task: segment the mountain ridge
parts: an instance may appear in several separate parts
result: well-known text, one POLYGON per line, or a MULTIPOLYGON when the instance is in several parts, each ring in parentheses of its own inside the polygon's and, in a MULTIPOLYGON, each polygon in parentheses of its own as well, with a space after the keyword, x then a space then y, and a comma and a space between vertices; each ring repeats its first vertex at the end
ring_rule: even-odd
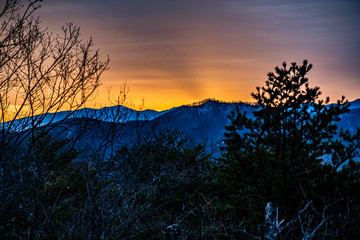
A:
MULTIPOLYGON (((220 147, 223 146, 223 138, 225 130, 225 126, 229 124, 228 115, 237 108, 243 113, 246 112, 248 117, 253 117, 253 112, 256 108, 255 104, 239 102, 228 103, 209 99, 198 104, 184 105, 160 112, 150 110, 138 111, 119 106, 103 108, 98 110, 89 109, 81 111, 69 118, 63 121, 55 122, 57 126, 51 130, 54 136, 66 137, 75 136, 80 132, 81 136, 79 136, 80 146, 101 146, 100 141, 102 141, 110 136, 114 149, 118 148, 121 146, 135 144, 145 139, 150 139, 155 137, 160 132, 177 129, 194 144, 205 144, 208 152, 214 153, 216 156, 220 156, 220 147), (80 130, 87 126, 88 131, 84 135, 80 130), (125 116, 129 118, 124 119, 125 116)), ((341 115, 341 119, 338 123, 339 127, 346 129, 353 133, 360 127, 360 98, 350 103, 350 112, 341 115)), ((61 112, 59 116, 65 115, 67 113, 61 112)))
MULTIPOLYGON (((31 117, 35 123, 40 126, 43 126, 50 123, 55 123, 63 120, 67 118, 90 118, 103 121, 121 123, 129 121, 145 121, 152 120, 170 112, 175 111, 189 107, 198 107, 202 108, 205 106, 216 104, 225 104, 229 105, 244 104, 251 106, 256 106, 256 104, 254 103, 238 101, 232 101, 228 102, 212 98, 208 98, 200 101, 175 107, 165 110, 159 111, 151 109, 140 110, 136 110, 122 105, 117 105, 108 107, 104 107, 97 109, 88 107, 80 109, 73 111, 66 110, 55 113, 50 113, 42 114, 31 117)), ((360 108, 360 98, 350 102, 350 109, 360 108)), ((13 120, 14 121, 23 120, 24 118, 13 120)))

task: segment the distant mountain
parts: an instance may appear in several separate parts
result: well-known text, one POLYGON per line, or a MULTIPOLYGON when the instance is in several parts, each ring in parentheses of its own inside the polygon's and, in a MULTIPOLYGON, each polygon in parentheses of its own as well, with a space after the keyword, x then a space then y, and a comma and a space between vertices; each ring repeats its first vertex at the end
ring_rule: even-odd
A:
POLYGON ((67 119, 59 124, 52 131, 54 135, 65 137, 72 137, 81 135, 78 139, 78 145, 82 148, 103 148, 102 151, 112 151, 104 148, 110 143, 115 150, 122 145, 133 144, 156 137, 159 132, 175 129, 180 130, 193 144, 206 143, 208 152, 219 154, 219 146, 221 145, 224 132, 224 127, 229 122, 227 117, 237 106, 242 112, 245 111, 251 116, 255 106, 244 103, 226 103, 212 100, 208 100, 196 105, 187 105, 178 107, 165 111, 159 112, 148 110, 141 112, 130 112, 137 117, 125 118, 120 121, 112 121, 113 117, 106 117, 100 114, 105 114, 109 115, 114 113, 108 108, 91 112, 90 116, 98 116, 96 117, 90 117, 87 113, 84 118, 74 117, 67 119), (136 114, 142 114, 144 113, 149 114, 142 117, 136 114), (83 133, 85 128, 87 131, 83 133))
POLYGON ((236 110, 236 106, 242 112, 247 112, 248 116, 252 118, 252 113, 254 109, 254 106, 246 103, 227 103, 210 100, 199 105, 187 106, 183 106, 176 108, 171 111, 160 116, 152 121, 157 126, 161 126, 162 129, 166 128, 171 129, 178 129, 180 130, 195 143, 206 143, 208 150, 214 153, 219 153, 219 148, 222 144, 222 140, 224 135, 224 128, 228 123, 228 116, 232 110, 236 110))
POLYGON ((341 119, 338 124, 338 127, 349 130, 351 133, 355 133, 360 126, 360 99, 358 99, 350 103, 350 112, 341 115, 341 119))
POLYGON ((55 113, 49 113, 45 118, 42 123, 42 125, 49 123, 50 121, 57 122, 62 120, 69 116, 69 118, 89 118, 108 122, 112 122, 121 123, 129 121, 138 121, 151 120, 158 117, 167 111, 160 112, 153 110, 148 110, 138 111, 128 108, 124 106, 113 106, 111 107, 106 107, 99 109, 85 108, 77 110, 73 112, 66 111, 55 113))
MULTIPOLYGON (((135 144, 145 139, 150 139, 156 137, 159 132, 171 129, 178 129, 195 144, 198 143, 205 143, 208 151, 220 156, 220 148, 223 144, 224 128, 228 123, 228 116, 233 109, 237 108, 242 112, 246 112, 248 117, 253 117, 252 113, 255 109, 255 105, 244 103, 227 103, 211 100, 207 100, 198 104, 181 106, 165 111, 159 112, 151 110, 137 111, 120 106, 98 109, 82 109, 72 113, 71 117, 61 122, 69 112, 60 112, 55 115, 50 114, 44 118, 42 123, 46 123, 53 119, 53 122, 60 122, 52 131, 56 136, 71 137, 76 137, 78 140, 78 147, 85 149, 95 149, 107 152, 107 154, 111 154, 122 145, 135 144)), ((351 103, 351 112, 341 115, 341 121, 338 123, 339 127, 355 132, 357 127, 360 127, 360 99, 351 103)))
POLYGON ((350 109, 355 109, 360 108, 360 99, 358 99, 352 102, 350 102, 350 109))
POLYGON ((128 108, 124 106, 118 106, 106 107, 99 109, 85 108, 73 111, 62 111, 55 113, 48 113, 31 117, 18 119, 4 124, 5 128, 9 127, 11 124, 11 129, 14 131, 21 131, 25 129, 29 128, 33 126, 45 126, 49 124, 49 123, 54 124, 62 121, 65 119, 81 119, 85 118, 108 122, 117 123, 122 123, 130 121, 142 121, 151 120, 157 118, 168 111, 164 111, 160 112, 153 110, 147 110, 139 111, 128 108))

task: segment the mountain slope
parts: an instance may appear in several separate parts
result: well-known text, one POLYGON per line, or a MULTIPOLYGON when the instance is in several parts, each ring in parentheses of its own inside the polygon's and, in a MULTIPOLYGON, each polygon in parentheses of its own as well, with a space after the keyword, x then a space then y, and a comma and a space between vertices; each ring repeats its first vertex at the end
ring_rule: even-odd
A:
POLYGON ((169 111, 169 110, 160 112, 153 110, 147 110, 139 111, 128 108, 124 106, 118 106, 106 107, 99 109, 85 108, 73 111, 62 111, 55 113, 48 113, 25 118, 18 119, 5 123, 3 127, 12 131, 22 131, 34 126, 38 127, 41 126, 45 126, 49 124, 53 124, 58 123, 67 119, 78 119, 85 118, 97 120, 106 122, 119 123, 124 123, 130 121, 145 121, 154 119, 169 111))
MULTIPOLYGON (((237 108, 242 112, 246 112, 248 117, 252 117, 255 106, 247 103, 226 103, 210 100, 197 105, 177 107, 167 111, 159 112, 148 110, 140 112, 123 107, 117 107, 105 108, 97 110, 91 109, 83 109, 76 112, 68 119, 57 126, 52 131, 55 136, 70 137, 76 137, 78 140, 78 146, 84 149, 96 149, 96 151, 105 151, 109 154, 113 153, 122 145, 136 144, 146 139, 150 139, 157 136, 158 133, 170 129, 177 129, 184 133, 184 135, 190 139, 193 144, 204 143, 207 147, 207 151, 214 153, 216 156, 220 156, 220 147, 223 143, 224 128, 228 123, 228 116, 233 109, 237 108)), ((338 124, 339 127, 350 130, 353 134, 360 125, 360 99, 351 103, 351 112, 341 115, 341 120, 338 124)), ((66 112, 62 112, 54 118, 58 121, 62 119, 66 112)))

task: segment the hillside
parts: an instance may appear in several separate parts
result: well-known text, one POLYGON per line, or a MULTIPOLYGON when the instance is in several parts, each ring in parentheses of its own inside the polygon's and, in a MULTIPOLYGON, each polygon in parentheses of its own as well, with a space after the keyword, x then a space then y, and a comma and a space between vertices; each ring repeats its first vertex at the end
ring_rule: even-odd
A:
MULTIPOLYGON (((116 121, 116 118, 108 117, 103 116, 111 116, 108 111, 114 113, 113 108, 102 109, 97 112, 93 109, 93 118, 86 115, 87 117, 70 118, 60 124, 52 130, 54 134, 65 137, 74 137, 78 138, 78 146, 84 148, 101 149, 108 152, 115 151, 119 146, 133 144, 156 137, 159 132, 176 129, 181 131, 193 144, 197 144, 201 143, 206 144, 207 151, 212 153, 216 156, 220 156, 220 147, 223 143, 224 128, 228 122, 228 116, 233 109, 239 108, 240 112, 246 112, 249 117, 253 116, 251 112, 255 109, 254 105, 243 103, 227 103, 210 100, 198 105, 186 105, 174 108, 170 110, 162 112, 157 112, 148 110, 145 112, 138 112, 134 111, 132 116, 138 115, 139 116, 144 113, 153 113, 144 116, 140 119, 129 118, 116 121), (111 149, 107 147, 111 145, 111 149)), ((359 100, 351 102, 351 112, 341 115, 341 120, 338 124, 339 127, 350 130, 353 134, 360 125, 360 113, 359 100)))

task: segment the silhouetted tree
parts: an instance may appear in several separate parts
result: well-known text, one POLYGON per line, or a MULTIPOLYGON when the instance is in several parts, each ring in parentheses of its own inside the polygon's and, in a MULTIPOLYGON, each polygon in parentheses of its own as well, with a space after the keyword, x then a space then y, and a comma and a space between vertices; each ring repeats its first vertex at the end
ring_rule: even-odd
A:
MULTIPOLYGON (((55 118, 57 112, 63 109, 75 110, 83 107, 86 101, 92 96, 99 85, 100 76, 107 69, 108 59, 104 61, 100 60, 98 51, 92 51, 92 40, 85 41, 80 38, 79 28, 69 24, 62 28, 62 33, 57 35, 49 33, 46 28, 42 28, 40 19, 35 17, 34 13, 40 6, 40 0, 31 0, 24 3, 19 0, 5 0, 0 3, 0 150, 0 214, 1 221, 0 230, 1 238, 18 239, 34 239, 45 238, 45 229, 50 226, 56 211, 59 201, 64 195, 66 188, 52 187, 55 181, 59 180, 63 173, 59 170, 65 167, 75 158, 73 149, 67 139, 56 139, 48 133, 54 125, 51 120, 55 118), (54 189, 50 197, 48 196, 50 188, 54 189), (44 118, 48 118, 44 126, 44 118)), ((64 120, 72 114, 70 110, 64 120)))
POLYGON ((255 234, 259 231, 257 226, 264 221, 264 208, 266 202, 276 202, 279 206, 279 216, 292 224, 283 229, 279 227, 280 236, 297 239, 311 237, 329 239, 333 237, 346 236, 348 227, 359 221, 355 216, 359 205, 359 194, 353 189, 359 189, 358 175, 359 167, 354 161, 354 157, 358 156, 360 129, 353 137, 349 132, 337 129, 336 122, 340 120, 341 114, 349 112, 349 105, 344 97, 335 104, 329 104, 329 97, 324 101, 319 98, 321 93, 318 87, 311 88, 306 75, 313 66, 305 60, 301 66, 293 63, 288 67, 284 62, 282 68, 276 67, 274 73, 270 72, 264 88, 258 87, 256 92, 251 94, 257 103, 253 118, 248 118, 244 112, 235 111, 229 116, 230 124, 226 127, 225 140, 226 145, 223 149, 222 168, 220 176, 221 181, 228 194, 223 200, 233 202, 238 220, 247 222, 249 231, 255 234), (300 211, 310 202, 311 204, 304 213, 300 211))
POLYGON ((11 154, 12 146, 18 146, 25 139, 27 134, 14 134, 27 129, 34 129, 41 126, 43 118, 55 118, 57 114, 50 114, 65 108, 73 110, 83 107, 85 103, 94 93, 100 83, 99 79, 103 71, 107 68, 108 60, 104 61, 100 60, 98 51, 92 51, 93 40, 83 41, 80 37, 79 28, 70 24, 62 28, 62 34, 54 35, 42 28, 39 18, 35 18, 33 13, 40 7, 38 0, 31 0, 26 6, 17 0, 7 0, 1 5, 0 14, 1 23, 0 28, 0 109, 1 128, 0 139, 2 147, 1 152, 2 158, 6 158, 7 154, 11 154))

